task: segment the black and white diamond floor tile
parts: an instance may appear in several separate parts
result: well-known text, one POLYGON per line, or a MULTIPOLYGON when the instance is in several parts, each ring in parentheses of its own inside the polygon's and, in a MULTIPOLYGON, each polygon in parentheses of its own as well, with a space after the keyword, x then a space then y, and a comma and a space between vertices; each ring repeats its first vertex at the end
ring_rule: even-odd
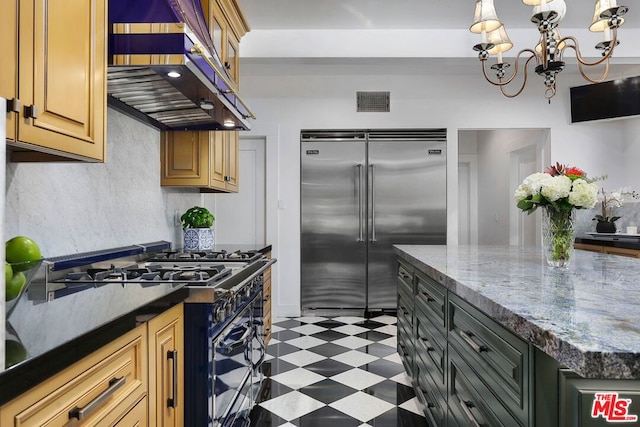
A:
POLYGON ((267 349, 264 366, 265 377, 258 403, 253 409, 251 415, 251 427, 313 427, 317 426, 356 427, 393 427, 402 426, 421 427, 427 425, 396 349, 396 317, 385 315, 370 319, 348 316, 330 318, 322 317, 305 317, 282 319, 272 324, 272 339, 267 349))

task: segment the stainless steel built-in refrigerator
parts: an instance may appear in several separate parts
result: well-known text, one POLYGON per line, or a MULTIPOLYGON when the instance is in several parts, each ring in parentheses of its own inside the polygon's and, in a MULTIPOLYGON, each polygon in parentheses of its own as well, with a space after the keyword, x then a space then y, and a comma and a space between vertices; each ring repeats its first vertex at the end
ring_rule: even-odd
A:
POLYGON ((311 130, 301 132, 301 307, 304 314, 329 314, 353 312, 367 314, 379 311, 395 310, 397 297, 396 284, 396 256, 391 247, 395 244, 446 244, 446 130, 442 129, 416 130, 323 131, 311 130))

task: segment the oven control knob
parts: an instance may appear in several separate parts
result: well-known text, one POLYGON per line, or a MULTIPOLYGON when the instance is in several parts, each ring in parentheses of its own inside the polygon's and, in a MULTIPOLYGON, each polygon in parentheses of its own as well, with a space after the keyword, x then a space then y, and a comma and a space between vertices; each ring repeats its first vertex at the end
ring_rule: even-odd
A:
POLYGON ((218 306, 215 311, 215 317, 218 322, 222 322, 225 320, 226 316, 225 308, 222 304, 218 306))

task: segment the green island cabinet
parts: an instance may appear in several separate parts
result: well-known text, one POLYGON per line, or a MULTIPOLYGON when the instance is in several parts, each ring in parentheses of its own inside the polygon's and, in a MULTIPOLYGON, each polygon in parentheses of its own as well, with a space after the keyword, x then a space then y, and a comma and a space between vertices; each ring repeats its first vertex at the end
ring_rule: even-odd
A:
POLYGON ((584 378, 570 370, 510 330, 499 324, 466 300, 444 286, 447 278, 431 270, 431 276, 403 258, 398 258, 398 350, 429 425, 440 427, 496 426, 581 427, 616 425, 640 425, 640 381, 634 380, 584 378))

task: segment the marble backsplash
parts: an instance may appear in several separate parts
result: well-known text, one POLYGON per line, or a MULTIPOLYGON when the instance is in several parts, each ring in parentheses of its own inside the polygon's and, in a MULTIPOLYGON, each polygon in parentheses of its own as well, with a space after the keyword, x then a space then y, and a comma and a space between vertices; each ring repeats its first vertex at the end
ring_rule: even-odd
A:
POLYGON ((7 163, 6 186, 5 235, 7 239, 17 235, 26 235, 37 241, 45 257, 50 257, 166 239, 176 244, 181 241, 181 228, 174 225, 174 211, 182 211, 201 202, 201 194, 195 189, 160 187, 160 134, 158 130, 136 121, 113 109, 108 109, 107 158, 105 163, 64 162, 60 163, 7 163))
MULTIPOLYGON (((615 208, 614 215, 622 217, 616 221, 617 232, 626 233, 626 226, 637 226, 640 230, 640 202, 633 201, 625 203, 622 207, 615 208)), ((576 235, 579 236, 589 232, 596 232, 596 221, 591 220, 595 215, 600 214, 600 207, 599 203, 596 207, 590 210, 577 210, 576 221, 576 235)))

